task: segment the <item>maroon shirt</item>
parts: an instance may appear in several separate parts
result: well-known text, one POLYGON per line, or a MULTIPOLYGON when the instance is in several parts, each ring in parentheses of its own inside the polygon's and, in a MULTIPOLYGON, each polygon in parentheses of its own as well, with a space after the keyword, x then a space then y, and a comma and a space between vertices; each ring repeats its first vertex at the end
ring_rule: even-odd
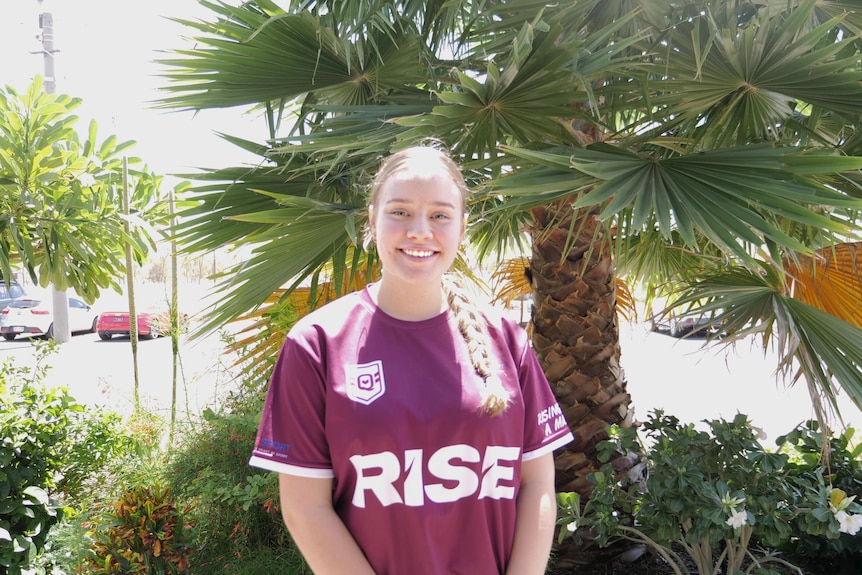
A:
POLYGON ((491 317, 487 326, 492 340, 491 362, 513 400, 504 414, 493 418, 481 412, 478 381, 463 340, 448 313, 420 322, 399 321, 378 309, 365 290, 342 298, 302 318, 289 333, 275 367, 250 464, 276 472, 317 478, 334 478, 333 505, 378 575, 487 575, 503 573, 512 549, 521 462, 544 455, 574 439, 521 327, 508 319, 491 317))

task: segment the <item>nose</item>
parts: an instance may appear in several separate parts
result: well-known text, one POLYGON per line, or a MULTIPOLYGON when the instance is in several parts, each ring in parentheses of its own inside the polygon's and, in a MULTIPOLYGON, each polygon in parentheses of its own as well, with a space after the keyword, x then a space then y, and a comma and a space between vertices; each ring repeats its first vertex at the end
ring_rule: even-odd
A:
POLYGON ((431 224, 424 218, 415 218, 411 221, 407 234, 412 239, 429 239, 432 235, 431 224))

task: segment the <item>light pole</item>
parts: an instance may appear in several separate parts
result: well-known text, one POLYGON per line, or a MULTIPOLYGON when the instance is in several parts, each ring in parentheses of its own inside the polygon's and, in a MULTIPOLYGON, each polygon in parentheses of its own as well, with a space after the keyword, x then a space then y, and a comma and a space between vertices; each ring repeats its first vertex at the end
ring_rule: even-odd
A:
MULTIPOLYGON (((42 50, 44 69, 44 89, 47 94, 55 94, 56 82, 54 67, 54 55, 57 51, 54 46, 54 36, 53 17, 51 13, 46 11, 40 11, 39 15, 40 39, 42 46, 42 50)), ((67 292, 59 289, 52 282, 53 323, 52 338, 59 342, 66 342, 71 340, 71 334, 69 322, 69 312, 67 292)), ((38 0, 41 8, 43 0, 38 0)))
MULTIPOLYGON (((55 93, 56 85, 54 70, 54 54, 56 51, 54 47, 53 24, 53 15, 49 12, 39 12, 39 25, 41 32, 39 38, 42 45, 42 50, 44 70, 43 79, 45 92, 49 94, 55 93)), ((41 8, 43 0, 38 0, 41 8)))

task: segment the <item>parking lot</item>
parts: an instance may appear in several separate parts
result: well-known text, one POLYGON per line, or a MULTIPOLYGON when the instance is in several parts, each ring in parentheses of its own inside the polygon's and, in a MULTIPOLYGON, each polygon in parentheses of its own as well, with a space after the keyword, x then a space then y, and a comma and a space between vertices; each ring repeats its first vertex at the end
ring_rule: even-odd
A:
MULTIPOLYGON (((45 381, 48 385, 67 387, 74 398, 81 404, 108 407, 121 413, 131 413, 134 405, 134 367, 130 337, 116 336, 106 342, 96 333, 80 333, 72 336, 71 340, 57 346, 57 351, 49 356, 46 362, 49 367, 45 381)), ((178 412, 197 414, 204 408, 215 405, 233 383, 235 372, 230 366, 237 357, 225 351, 220 332, 199 338, 190 337, 196 322, 192 319, 190 332, 180 335, 180 350, 177 368, 177 396, 178 412)), ((173 375, 174 371, 171 338, 162 336, 156 339, 140 339, 137 348, 137 360, 139 395, 143 407, 158 412, 169 413, 172 397, 173 375)), ((0 340, 0 362, 8 360, 21 367, 32 367, 36 364, 34 345, 44 344, 43 338, 30 339, 25 336, 18 336, 13 341, 0 340)), ((124 308, 126 302, 113 294, 96 303, 94 307, 102 311, 124 308)), ((186 306, 189 311, 197 313, 198 309, 186 306)))

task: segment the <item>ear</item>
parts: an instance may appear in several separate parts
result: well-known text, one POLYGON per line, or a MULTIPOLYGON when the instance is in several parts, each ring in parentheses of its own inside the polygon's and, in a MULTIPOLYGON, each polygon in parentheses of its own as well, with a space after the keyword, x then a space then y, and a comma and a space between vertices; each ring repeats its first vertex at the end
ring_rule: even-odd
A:
POLYGON ((460 239, 463 240, 465 235, 468 221, 469 217, 469 215, 465 213, 463 217, 460 239))
POLYGON ((369 229, 371 233, 372 240, 376 240, 376 224, 374 214, 374 208, 373 204, 368 206, 368 215, 369 229))

